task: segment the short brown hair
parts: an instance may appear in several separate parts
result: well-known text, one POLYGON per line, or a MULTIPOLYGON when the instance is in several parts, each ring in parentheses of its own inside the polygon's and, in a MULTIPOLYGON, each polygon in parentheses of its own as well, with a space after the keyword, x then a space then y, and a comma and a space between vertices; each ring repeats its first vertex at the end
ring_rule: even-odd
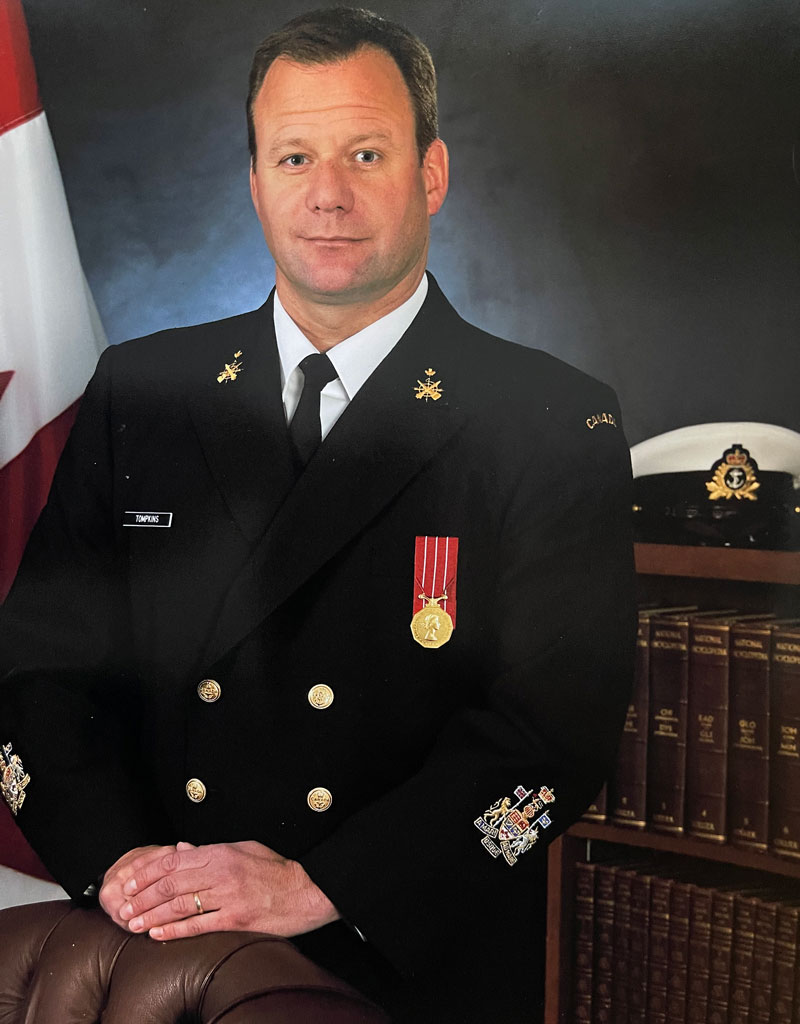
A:
POLYGON ((271 64, 280 56, 302 64, 332 63, 344 59, 363 47, 373 46, 384 50, 393 58, 402 74, 410 95, 415 118, 416 140, 421 162, 438 133, 438 121, 435 70, 430 52, 423 42, 400 25, 361 8, 336 7, 318 10, 298 16, 264 39, 255 52, 249 78, 249 90, 246 104, 249 148, 253 165, 256 159, 256 144, 253 114, 253 104, 271 64))

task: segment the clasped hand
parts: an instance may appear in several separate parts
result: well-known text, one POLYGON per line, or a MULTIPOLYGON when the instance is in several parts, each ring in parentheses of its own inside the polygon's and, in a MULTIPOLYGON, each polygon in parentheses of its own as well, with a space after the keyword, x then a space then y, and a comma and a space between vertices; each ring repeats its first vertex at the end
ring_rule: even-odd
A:
POLYGON ((251 841, 195 847, 182 841, 175 846, 148 846, 129 851, 106 872, 99 896, 101 906, 118 925, 135 933, 148 932, 153 939, 166 940, 216 931, 256 931, 289 937, 319 928, 339 918, 337 910, 296 861, 286 859, 260 843, 251 841), (200 914, 195 895, 204 911, 200 914))

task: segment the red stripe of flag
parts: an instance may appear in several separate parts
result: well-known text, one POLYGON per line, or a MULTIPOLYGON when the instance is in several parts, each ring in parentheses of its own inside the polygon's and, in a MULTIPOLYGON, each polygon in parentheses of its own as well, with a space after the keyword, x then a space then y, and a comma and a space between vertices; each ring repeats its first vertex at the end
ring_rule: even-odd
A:
POLYGON ((2 837, 2 865, 30 876, 36 877, 47 881, 53 881, 52 877, 25 839, 15 822, 11 812, 4 802, 0 802, 0 837, 2 837))
POLYGON ((75 418, 79 404, 78 400, 47 425, 40 429, 20 455, 0 469, 0 523, 4 524, 0 543, 0 604, 4 601, 15 575, 30 533, 46 501, 55 467, 75 418))
POLYGON ((0 0, 0 134, 39 114, 42 110, 27 29, 20 0, 0 0))

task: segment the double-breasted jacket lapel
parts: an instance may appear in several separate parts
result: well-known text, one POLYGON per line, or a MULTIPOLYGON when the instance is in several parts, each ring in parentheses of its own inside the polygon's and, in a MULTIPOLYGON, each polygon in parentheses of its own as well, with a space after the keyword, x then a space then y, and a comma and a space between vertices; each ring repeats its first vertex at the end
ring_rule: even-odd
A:
MULTIPOLYGON (((464 412, 457 400, 457 387, 442 387, 442 398, 417 398, 416 389, 428 369, 455 385, 458 370, 455 338, 461 322, 432 280, 426 302, 408 331, 359 391, 278 508, 247 561, 232 582, 202 659, 210 665, 244 638, 364 528, 424 466, 463 424, 464 412)), ((268 440, 269 453, 277 451, 274 439, 268 440)), ((277 455, 285 457, 279 444, 277 455)))
POLYGON ((252 543, 260 538, 295 482, 290 447, 282 402, 279 358, 275 342, 272 295, 261 308, 224 324, 230 327, 230 336, 215 337, 213 346, 205 350, 198 384, 189 401, 189 411, 210 470, 233 518, 246 539, 252 543), (219 382, 217 377, 240 350, 241 371, 234 380, 219 382))

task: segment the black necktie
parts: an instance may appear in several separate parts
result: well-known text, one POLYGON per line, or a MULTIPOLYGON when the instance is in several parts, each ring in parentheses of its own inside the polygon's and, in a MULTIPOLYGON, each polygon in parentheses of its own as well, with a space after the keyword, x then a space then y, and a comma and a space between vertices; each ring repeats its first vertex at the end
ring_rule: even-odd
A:
POLYGON ((337 377, 337 373, 327 354, 315 353, 304 358, 299 365, 304 377, 303 390, 289 428, 290 437, 294 446, 295 463, 298 474, 303 469, 321 443, 320 404, 320 394, 325 385, 337 377))

